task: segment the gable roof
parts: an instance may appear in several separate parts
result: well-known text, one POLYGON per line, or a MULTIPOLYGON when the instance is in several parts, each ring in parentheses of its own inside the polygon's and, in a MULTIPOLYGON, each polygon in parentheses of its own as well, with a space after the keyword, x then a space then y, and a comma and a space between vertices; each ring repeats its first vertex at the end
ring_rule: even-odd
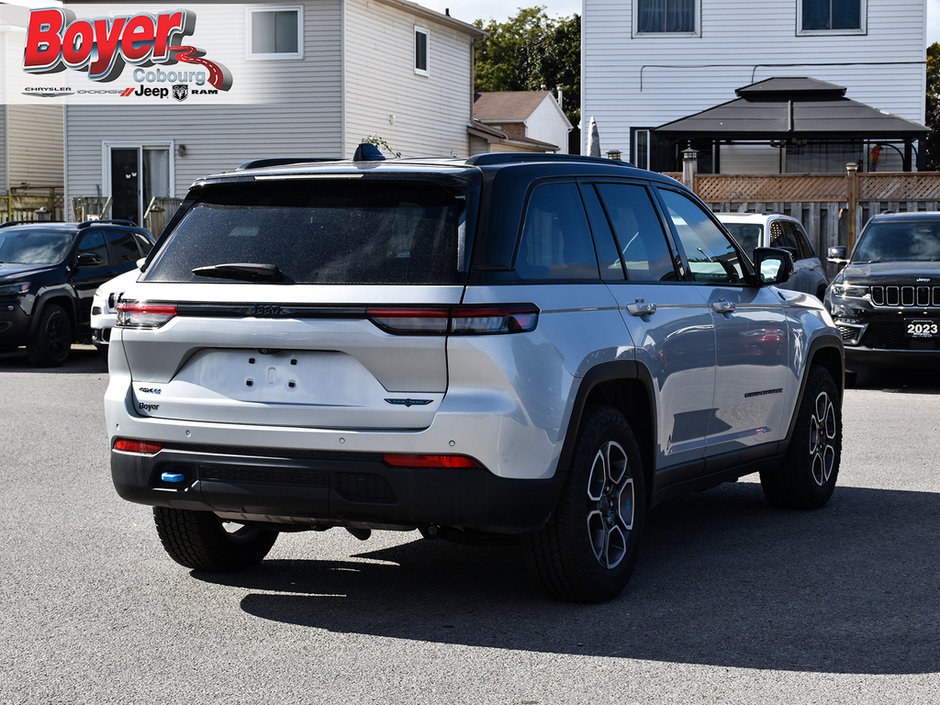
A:
POLYGON ((481 121, 512 122, 524 122, 552 92, 544 90, 542 91, 515 91, 485 92, 476 94, 473 109, 474 118, 481 121))
POLYGON ((735 90, 740 98, 654 128, 657 133, 667 133, 673 136, 710 136, 727 139, 741 139, 803 137, 827 138, 844 137, 884 139, 921 137, 931 129, 910 120, 844 97, 845 87, 809 78, 772 78, 735 90))

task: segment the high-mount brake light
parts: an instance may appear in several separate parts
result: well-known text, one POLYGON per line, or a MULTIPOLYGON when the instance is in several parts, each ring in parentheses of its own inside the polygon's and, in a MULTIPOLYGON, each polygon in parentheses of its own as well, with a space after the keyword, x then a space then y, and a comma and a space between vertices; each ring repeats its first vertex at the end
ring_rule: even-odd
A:
POLYGON ((135 302, 120 302, 117 307, 117 320, 116 325, 120 327, 154 329, 164 325, 177 315, 176 305, 154 304, 135 302))
POLYGON ((538 322, 539 310, 534 304, 509 304, 505 305, 460 305, 443 308, 411 308, 405 307, 371 308, 367 311, 368 318, 382 330, 395 335, 477 335, 522 333, 534 330, 538 322))
POLYGON ((385 463, 393 467, 422 468, 480 468, 479 463, 471 458, 459 455, 432 455, 410 454, 385 454, 383 458, 385 463))
POLYGON ((115 441, 113 448, 117 450, 132 453, 147 455, 152 455, 157 453, 163 449, 162 443, 156 442, 120 438, 115 441))

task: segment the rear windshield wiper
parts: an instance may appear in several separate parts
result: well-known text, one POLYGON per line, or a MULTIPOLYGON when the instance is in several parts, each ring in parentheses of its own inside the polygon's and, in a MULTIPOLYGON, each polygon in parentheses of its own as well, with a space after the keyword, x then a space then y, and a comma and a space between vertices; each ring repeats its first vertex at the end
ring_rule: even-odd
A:
POLYGON ((246 281, 268 281, 279 282, 284 280, 284 276, 280 269, 275 264, 245 263, 225 263, 207 266, 198 267, 191 270, 194 275, 198 276, 241 280, 246 281))

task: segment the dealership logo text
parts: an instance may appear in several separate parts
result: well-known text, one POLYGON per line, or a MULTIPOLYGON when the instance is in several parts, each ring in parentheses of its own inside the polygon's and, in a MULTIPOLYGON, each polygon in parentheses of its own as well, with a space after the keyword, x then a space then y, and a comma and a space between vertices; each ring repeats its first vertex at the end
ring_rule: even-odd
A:
POLYGON ((199 65, 207 71, 177 72, 184 74, 204 73, 207 81, 217 90, 228 90, 233 82, 228 68, 204 58, 205 52, 197 47, 178 44, 182 38, 194 33, 196 15, 189 10, 178 10, 151 15, 146 13, 123 17, 77 20, 73 12, 63 8, 47 8, 30 11, 23 65, 25 72, 36 74, 54 73, 67 69, 87 72, 90 80, 104 82, 116 80, 122 73, 126 64, 149 66, 156 64, 174 65, 180 62, 199 65))

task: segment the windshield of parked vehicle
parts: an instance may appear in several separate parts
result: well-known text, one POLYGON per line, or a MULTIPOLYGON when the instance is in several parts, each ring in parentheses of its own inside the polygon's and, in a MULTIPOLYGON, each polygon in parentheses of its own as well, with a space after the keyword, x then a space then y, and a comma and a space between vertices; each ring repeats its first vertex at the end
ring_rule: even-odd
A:
POLYGON ((1 228, 0 233, 0 262, 30 264, 56 264, 61 262, 67 254, 74 234, 64 231, 42 230, 30 228, 1 228))
POLYGON ((750 256, 754 249, 760 245, 763 232, 763 225, 758 224, 744 223, 723 222, 724 227, 729 231, 740 246, 750 256))
POLYGON ((350 179, 310 180, 233 183, 210 186, 172 231, 145 273, 142 281, 216 283, 226 279, 254 282, 353 284, 461 284, 460 259, 465 197, 434 182, 350 179))
POLYGON ((940 220, 909 220, 890 222, 873 222, 864 232, 852 256, 852 262, 930 261, 940 261, 940 220))

